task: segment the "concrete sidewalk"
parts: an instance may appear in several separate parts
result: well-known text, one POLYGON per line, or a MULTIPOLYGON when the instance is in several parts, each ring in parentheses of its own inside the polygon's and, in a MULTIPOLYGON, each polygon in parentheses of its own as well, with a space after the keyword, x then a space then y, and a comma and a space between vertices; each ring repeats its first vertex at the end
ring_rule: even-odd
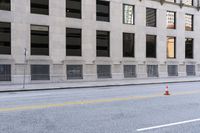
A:
POLYGON ((24 89, 22 84, 8 84, 0 85, 0 92, 4 92, 23 91, 28 91, 45 90, 64 89, 82 88, 97 87, 115 86, 134 85, 151 84, 168 83, 187 82, 196 82, 200 81, 200 77, 182 77, 180 78, 162 78, 144 79, 134 79, 116 80, 106 80, 90 81, 70 81, 63 83, 38 83, 26 84, 24 89))

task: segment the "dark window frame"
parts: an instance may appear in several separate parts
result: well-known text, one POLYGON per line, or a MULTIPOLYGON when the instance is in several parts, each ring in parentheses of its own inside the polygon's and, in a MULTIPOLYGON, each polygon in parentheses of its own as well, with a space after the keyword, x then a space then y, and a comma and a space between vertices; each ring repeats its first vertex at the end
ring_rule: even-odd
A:
POLYGON ((12 65, 10 64, 0 64, 0 77, 0 82, 8 82, 12 80, 12 65), (2 69, 3 69, 3 71, 1 70, 2 69), (1 67, 2 67, 4 68, 2 68, 1 67))
POLYGON ((194 57, 194 39, 192 38, 185 38, 185 58, 188 59, 193 59, 194 57), (192 45, 192 50, 190 55, 190 51, 188 54, 187 47, 188 49, 187 45, 192 45), (192 40, 192 43, 190 44, 186 42, 188 39, 192 40))
MULTIPOLYGON (((50 79, 50 65, 48 64, 31 64, 30 67, 31 81, 49 81, 50 79), (37 74, 33 74, 33 71, 36 70, 36 67, 39 67, 37 68, 41 67, 44 66, 48 68, 49 69, 44 69, 48 71, 48 73, 46 74, 41 74, 43 73, 38 74, 37 72, 37 74), (34 68, 35 66, 35 70, 34 68)), ((43 72, 45 71, 40 71, 43 72)))
MULTIPOLYGON (((49 0, 47 0, 48 1, 48 4, 47 7, 48 7, 47 9, 46 8, 42 10, 47 10, 47 12, 43 11, 43 13, 40 12, 38 11, 35 11, 35 10, 34 11, 32 6, 34 6, 32 5, 33 3, 32 3, 32 0, 30 0, 30 12, 31 14, 37 14, 37 15, 49 15, 50 12, 49 10, 50 10, 49 2, 50 3, 49 0)), ((41 7, 39 9, 42 9, 41 7)), ((41 6, 41 5, 40 5, 41 6)), ((38 8, 37 9, 38 9, 38 8)))
POLYGON ((146 58, 157 58, 157 35, 153 35, 147 34, 146 37, 146 58), (147 39, 148 36, 154 37, 154 42, 155 46, 153 47, 155 48, 154 51, 155 49, 154 53, 155 51, 154 55, 150 55, 150 57, 148 54, 153 52, 147 50, 151 50, 148 48, 147 39))
POLYGON ((146 25, 148 27, 157 27, 157 9, 148 7, 146 7, 146 25), (147 10, 154 10, 155 12, 155 24, 153 25, 148 24, 148 22, 147 19, 148 21, 147 16, 148 14, 147 13, 148 11, 147 10))
MULTIPOLYGON (((82 17, 82 0, 80 0, 80 14, 79 15, 81 16, 78 16, 68 15, 69 10, 73 10, 71 11, 76 10, 74 9, 68 9, 67 6, 67 2, 69 1, 65 0, 66 4, 66 17, 71 18, 77 19, 81 19, 82 17)), ((73 13, 74 12, 72 12, 72 13, 73 13)))
POLYGON ((106 22, 110 22, 110 16, 111 18, 110 9, 110 1, 100 0, 96 0, 96 21, 106 22), (108 19, 107 20, 103 20, 98 18, 99 15, 97 14, 99 14, 98 9, 98 2, 107 3, 108 3, 108 19))
POLYGON ((137 66, 135 65, 123 65, 124 74, 124 78, 136 78, 137 76, 137 66), (126 70, 130 70, 130 66, 132 70, 131 69, 132 73, 129 71, 126 70))
POLYGON ((8 7, 4 8, 6 7, 1 7, 1 0, 0 1, 0 10, 7 11, 11 11, 11 2, 12 4, 11 0, 7 0, 10 1, 7 3, 9 3, 8 7))
MULTIPOLYGON (((135 58, 135 33, 131 33, 123 32, 123 51, 122 51, 123 53, 123 57, 127 58, 127 57, 131 58, 135 58), (132 36, 133 38, 133 49, 131 51, 134 53, 130 53, 127 55, 125 51, 125 44, 126 46, 125 41, 125 34, 134 35, 132 36), (132 55, 131 56, 131 54, 132 54, 132 55)), ((129 52, 130 52, 130 51, 129 50, 129 52)))

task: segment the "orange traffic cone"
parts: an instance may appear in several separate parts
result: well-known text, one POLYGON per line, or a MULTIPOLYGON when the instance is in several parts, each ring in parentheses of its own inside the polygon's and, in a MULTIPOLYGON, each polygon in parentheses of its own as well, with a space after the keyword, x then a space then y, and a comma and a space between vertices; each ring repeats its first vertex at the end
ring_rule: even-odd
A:
POLYGON ((164 95, 170 95, 168 88, 168 85, 166 85, 166 87, 164 95))

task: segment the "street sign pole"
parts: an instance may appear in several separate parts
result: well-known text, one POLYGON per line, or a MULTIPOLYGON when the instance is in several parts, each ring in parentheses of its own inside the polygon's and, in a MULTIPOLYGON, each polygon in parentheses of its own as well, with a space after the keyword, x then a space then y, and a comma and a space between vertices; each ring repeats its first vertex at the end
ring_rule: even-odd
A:
POLYGON ((24 71, 23 75, 24 73, 23 78, 23 90, 25 87, 25 79, 26 77, 25 78, 26 72, 27 63, 26 65, 27 62, 26 59, 27 54, 27 50, 28 49, 24 48, 24 71))

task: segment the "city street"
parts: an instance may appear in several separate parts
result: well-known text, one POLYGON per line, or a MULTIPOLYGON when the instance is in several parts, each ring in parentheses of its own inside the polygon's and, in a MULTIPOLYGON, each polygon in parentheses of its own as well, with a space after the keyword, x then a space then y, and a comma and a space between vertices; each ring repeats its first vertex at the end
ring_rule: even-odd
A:
POLYGON ((170 96, 166 96, 164 95, 166 84, 137 85, 108 87, 89 88, 43 91, 0 93, 0 133, 200 133, 200 82, 189 82, 187 83, 174 83, 169 84, 169 88, 170 96))

